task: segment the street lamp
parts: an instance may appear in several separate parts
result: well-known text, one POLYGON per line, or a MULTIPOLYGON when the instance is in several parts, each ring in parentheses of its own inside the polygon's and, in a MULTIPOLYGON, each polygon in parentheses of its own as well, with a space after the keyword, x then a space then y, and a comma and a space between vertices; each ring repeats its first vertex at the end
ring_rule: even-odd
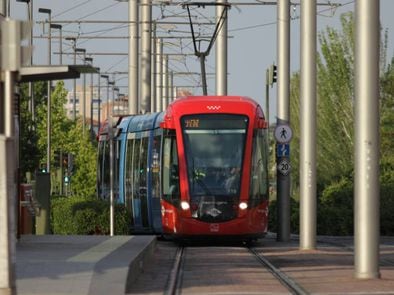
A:
MULTIPOLYGON (((86 94, 86 74, 83 74, 83 96, 82 101, 83 99, 82 108, 83 118, 82 127, 83 131, 83 135, 85 135, 85 118, 86 94)), ((86 53, 86 49, 80 48, 75 48, 75 52, 78 52, 83 53, 83 62, 85 65, 86 53)))
POLYGON ((58 29, 59 31, 59 41, 60 39, 59 49, 60 53, 59 58, 59 64, 62 65, 62 25, 58 24, 50 24, 50 29, 58 29))
MULTIPOLYGON (((73 88, 74 86, 73 95, 73 119, 75 123, 76 117, 76 79, 73 79, 73 88)), ((65 39, 68 41, 73 41, 72 46, 74 53, 74 65, 76 65, 76 38, 74 37, 66 37, 65 39)))
POLYGON ((108 108, 109 96, 109 76, 107 75, 101 75, 101 79, 102 78, 107 80, 107 112, 106 117, 108 120, 109 114, 108 108))
POLYGON ((110 149, 110 182, 110 236, 114 236, 114 185, 113 181, 114 163, 114 156, 112 132, 112 121, 110 116, 109 115, 109 85, 115 83, 109 81, 109 76, 107 75, 101 75, 101 78, 103 78, 107 80, 107 107, 108 129, 108 133, 110 149))
MULTIPOLYGON (((91 73, 90 90, 90 131, 91 139, 93 139, 93 132, 94 134, 93 127, 93 73, 91 73)), ((85 60, 85 64, 86 62, 89 63, 92 67, 93 65, 93 58, 91 57, 86 57, 85 60)), ((86 117, 85 113, 84 116, 86 117)), ((86 110, 86 105, 85 108, 86 110)))
POLYGON ((116 93, 119 94, 119 88, 117 87, 113 87, 113 104, 112 113, 114 116, 115 110, 115 101, 117 101, 117 115, 119 115, 119 98, 118 95, 117 95, 115 96, 115 92, 118 92, 116 93), (117 98, 118 96, 118 99, 115 99, 116 96, 117 98))
MULTIPOLYGON (((51 150, 51 81, 49 80, 47 84, 47 171, 49 174, 50 170, 51 150)), ((51 9, 41 8, 38 9, 39 13, 49 14, 48 15, 49 24, 48 37, 48 64, 50 67, 51 63, 51 27, 50 29, 51 21, 51 9)))
POLYGON ((98 107, 98 132, 100 131, 101 123, 101 105, 101 86, 100 79, 101 81, 100 68, 98 67, 96 68, 98 75, 98 107))
MULTIPOLYGON (((111 120, 114 112, 114 88, 115 82, 113 81, 109 81, 108 84, 112 86, 112 110, 110 118, 111 116, 111 120)), ((109 100, 108 102, 108 115, 109 113, 109 100)))

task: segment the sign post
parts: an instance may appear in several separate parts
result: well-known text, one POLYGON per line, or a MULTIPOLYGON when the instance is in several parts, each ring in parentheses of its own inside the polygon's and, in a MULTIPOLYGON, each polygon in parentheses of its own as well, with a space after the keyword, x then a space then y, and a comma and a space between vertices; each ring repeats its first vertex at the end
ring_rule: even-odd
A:
POLYGON ((286 232, 291 230, 288 227, 290 222, 289 218, 290 212, 290 202, 284 199, 290 195, 289 188, 291 167, 290 160, 290 147, 289 142, 291 141, 293 134, 292 130, 288 124, 278 124, 274 131, 274 137, 276 141, 276 152, 277 174, 277 200, 278 208, 277 212, 278 218, 278 230, 277 241, 287 241, 291 232, 286 232))

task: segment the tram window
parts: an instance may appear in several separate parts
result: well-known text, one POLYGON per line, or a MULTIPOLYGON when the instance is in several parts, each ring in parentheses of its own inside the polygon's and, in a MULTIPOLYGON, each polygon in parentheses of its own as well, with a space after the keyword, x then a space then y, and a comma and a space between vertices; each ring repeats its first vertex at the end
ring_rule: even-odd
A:
POLYGON ((155 198, 159 198, 160 196, 160 168, 161 146, 161 139, 162 137, 160 133, 162 132, 161 129, 157 129, 159 130, 155 130, 155 134, 153 139, 152 154, 151 166, 152 176, 152 197, 155 198))
POLYGON ((119 197, 119 176, 120 152, 120 141, 118 140, 114 140, 113 143, 114 149, 113 147, 114 155, 114 163, 113 165, 114 169, 113 174, 114 182, 113 180, 114 186, 114 195, 116 199, 119 197))
POLYGON ((139 162, 140 160, 139 167, 139 192, 145 191, 146 194, 147 188, 147 164, 148 144, 148 137, 144 137, 142 138, 141 139, 140 153, 139 162))
POLYGON ((252 206, 253 204, 257 205, 259 201, 268 198, 268 174, 267 167, 268 153, 266 148, 265 141, 266 131, 262 130, 258 130, 254 132, 253 145, 253 151, 251 167, 250 195, 252 206))
POLYGON ((174 203, 178 202, 180 198, 179 187, 179 178, 178 157, 177 152, 175 131, 170 130, 164 135, 163 150, 163 167, 162 171, 163 175, 163 198, 168 201, 174 203))
POLYGON ((133 164, 134 144, 134 139, 128 139, 127 141, 126 154, 125 177, 125 190, 126 204, 129 209, 131 209, 131 202, 133 195, 132 196, 133 190, 132 192, 133 184, 133 164))
POLYGON ((222 114, 200 114, 198 115, 183 116, 181 122, 183 129, 183 134, 185 155, 186 159, 190 194, 191 198, 205 196, 232 196, 232 198, 240 195, 241 183, 241 170, 245 145, 248 120, 247 116, 222 114))
POLYGON ((133 196, 138 196, 139 194, 140 173, 140 166, 139 168, 140 160, 140 155, 141 157, 140 151, 141 143, 141 139, 139 138, 140 139, 135 139, 134 143, 133 158, 133 169, 132 167, 133 173, 133 187, 132 185, 133 192, 133 196))

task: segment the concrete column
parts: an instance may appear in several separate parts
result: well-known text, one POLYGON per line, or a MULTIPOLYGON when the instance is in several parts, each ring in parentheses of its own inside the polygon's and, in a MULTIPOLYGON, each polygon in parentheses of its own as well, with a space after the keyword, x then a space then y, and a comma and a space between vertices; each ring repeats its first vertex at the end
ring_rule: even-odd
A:
POLYGON ((300 104, 300 249, 307 250, 315 249, 316 245, 316 205, 317 201, 316 190, 316 57, 316 0, 310 0, 301 2, 301 71, 300 104))
POLYGON ((139 0, 129 0, 129 57, 129 62, 128 66, 129 70, 128 86, 129 84, 128 97, 129 95, 128 104, 129 114, 138 114, 139 97, 138 68, 138 57, 139 51, 138 46, 139 42, 138 35, 138 25, 139 19, 138 6, 139 0))
POLYGON ((141 0, 141 22, 142 20, 141 29, 141 78, 140 82, 141 88, 141 96, 140 109, 143 113, 150 112, 151 108, 151 69, 151 25, 152 15, 151 0, 141 0))
POLYGON ((151 51, 152 52, 151 57, 151 113, 156 112, 157 107, 156 106, 156 79, 157 75, 156 72, 156 57, 157 59, 156 50, 156 25, 154 22, 152 25, 151 51))
POLYGON ((162 92, 163 90, 162 97, 162 109, 163 111, 167 108, 168 104, 168 95, 169 97, 168 90, 168 55, 163 55, 163 59, 162 76, 162 92))
POLYGON ((380 202, 379 171, 379 147, 380 143, 379 128, 379 50, 380 38, 379 11, 380 1, 357 0, 355 10, 355 111, 355 138, 354 145, 355 149, 354 204, 355 211, 354 222, 355 247, 354 251, 355 277, 362 279, 380 278, 379 265, 379 251, 380 229, 379 216, 380 202))
MULTIPOLYGON (((227 18, 226 18, 220 31, 217 37, 216 44, 216 95, 227 95, 227 46, 228 29, 227 22, 227 18)), ((216 22, 218 22, 221 16, 224 9, 228 9, 224 6, 218 5, 216 8, 216 22)), ((217 0, 217 3, 223 3, 227 4, 229 2, 226 0, 217 0)))
POLYGON ((161 39, 157 39, 156 42, 156 71, 156 111, 161 111, 163 110, 162 103, 162 95, 163 91, 162 87, 163 83, 163 76, 162 72, 163 68, 163 54, 162 56, 163 50, 163 44, 161 39))

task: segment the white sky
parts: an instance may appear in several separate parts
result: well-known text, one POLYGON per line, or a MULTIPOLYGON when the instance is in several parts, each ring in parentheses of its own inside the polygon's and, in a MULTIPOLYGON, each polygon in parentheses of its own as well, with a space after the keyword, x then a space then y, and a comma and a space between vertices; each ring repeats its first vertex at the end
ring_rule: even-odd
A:
MULTIPOLYGON (((276 6, 250 6, 240 5, 231 7, 228 20, 229 24, 228 61, 228 94, 250 96, 264 106, 265 84, 265 71, 276 59, 276 6)), ((34 20, 43 20, 48 16, 37 12, 39 7, 52 9, 52 20, 128 20, 128 4, 110 0, 34 0, 34 20)), ((318 7, 318 11, 325 11, 318 14, 318 32, 328 26, 339 28, 339 18, 342 13, 354 9, 354 1, 346 0, 331 1, 319 0, 318 3, 340 3, 344 5, 334 10, 327 9, 327 5, 318 7)), ((90 25, 82 24, 63 25, 63 36, 68 35, 84 34, 94 35, 103 34, 102 30, 110 30, 104 35, 127 36, 128 28, 114 29, 120 26, 126 26, 121 24, 90 25)), ((127 52, 128 44, 126 39, 119 40, 107 39, 93 40, 79 39, 76 47, 86 48, 87 52, 127 52)), ((394 8, 394 0, 380 0, 382 28, 389 28, 389 38, 388 61, 392 58, 394 51, 394 19, 392 15, 394 8)), ((127 72, 128 64, 127 56, 93 56, 95 65, 103 70, 127 72)), ((291 72, 299 71, 300 25, 299 18, 291 21, 291 72)), ((175 71, 187 71, 200 72, 199 62, 195 56, 188 56, 186 63, 170 59, 170 68, 175 71)), ((47 39, 34 39, 34 64, 47 64, 47 39)), ((11 17, 17 19, 27 19, 27 7, 25 3, 18 3, 12 1, 11 17)), ((162 10, 156 6, 153 10, 153 19, 158 19, 162 14, 167 15, 177 13, 186 16, 186 11, 180 7, 174 7, 162 10)), ((192 53, 190 40, 185 39, 175 46, 166 46, 165 53, 172 52, 180 53, 180 45, 183 52, 192 53)), ((175 78, 174 85, 198 85, 199 75, 192 78, 179 77, 175 78)), ((275 120, 276 100, 276 86, 271 89, 270 114, 271 121, 275 120)), ((214 59, 215 51, 213 47, 207 62, 207 73, 213 73, 215 65, 214 59)), ((172 32, 173 35, 190 36, 190 26, 177 27, 178 32, 172 32)), ((204 21, 206 17, 213 16, 213 9, 199 10, 199 21, 204 21)), ((127 86, 127 77, 118 75, 115 79, 118 86, 127 86)), ((212 75, 208 80, 208 93, 213 94, 215 87, 215 81, 212 75)), ((71 52, 70 41, 63 41, 63 51, 71 52)), ((300 6, 295 6, 291 17, 299 16, 300 6)), ((73 64, 72 55, 63 58, 63 63, 73 64)), ((35 35, 41 35, 43 31, 41 26, 35 25, 35 35)), ((52 46, 52 51, 58 51, 59 45, 55 39, 52 46)), ((189 21, 185 18, 172 18, 165 21, 189 21)), ((255 0, 233 0, 238 3, 251 3, 255 0)), ((58 63, 58 55, 52 55, 53 64, 58 63)), ((194 89, 194 94, 202 94, 201 89, 194 89)), ((127 88, 121 88, 121 92, 127 92, 127 88)), ((57 35, 56 30, 52 30, 53 35, 57 35)), ((71 83, 66 86, 71 90, 71 83)), ((160 35, 167 33, 162 30, 160 35)))

